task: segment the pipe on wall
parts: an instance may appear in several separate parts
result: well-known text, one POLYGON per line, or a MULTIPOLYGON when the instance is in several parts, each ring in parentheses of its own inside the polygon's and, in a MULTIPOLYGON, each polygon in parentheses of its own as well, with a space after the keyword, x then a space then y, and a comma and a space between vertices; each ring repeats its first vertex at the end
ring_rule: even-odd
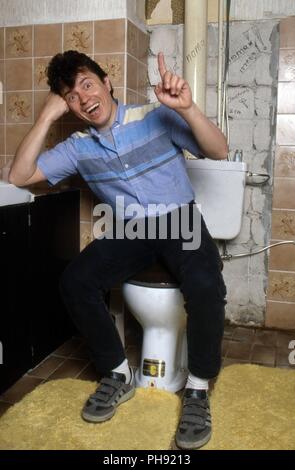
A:
POLYGON ((193 99, 197 104, 201 111, 205 113, 206 109, 206 83, 207 61, 207 19, 208 9, 207 0, 185 0, 185 13, 184 36, 184 76, 190 85, 192 92, 193 99))

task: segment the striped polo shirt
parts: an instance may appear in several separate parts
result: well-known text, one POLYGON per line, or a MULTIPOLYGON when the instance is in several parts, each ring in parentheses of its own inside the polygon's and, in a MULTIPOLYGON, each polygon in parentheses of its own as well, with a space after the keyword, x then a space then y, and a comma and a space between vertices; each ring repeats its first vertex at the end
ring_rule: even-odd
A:
POLYGON ((67 139, 53 148, 40 155, 37 164, 51 185, 55 185, 64 178, 79 173, 99 199, 103 202, 111 205, 114 211, 116 210, 116 196, 123 196, 125 207, 130 204, 140 204, 144 209, 146 215, 151 213, 147 209, 149 204, 173 204, 179 206, 194 199, 194 192, 187 174, 182 148, 186 149, 195 156, 200 155, 200 150, 189 126, 175 111, 159 103, 153 103, 145 105, 126 105, 118 104, 116 117, 110 129, 111 137, 91 126, 82 132, 76 132, 67 139))

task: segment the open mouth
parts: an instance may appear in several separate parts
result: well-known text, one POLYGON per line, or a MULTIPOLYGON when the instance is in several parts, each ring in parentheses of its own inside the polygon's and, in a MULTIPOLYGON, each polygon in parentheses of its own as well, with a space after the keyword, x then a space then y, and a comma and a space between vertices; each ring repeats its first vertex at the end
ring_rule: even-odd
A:
POLYGON ((100 105, 100 103, 96 103, 86 110, 86 113, 91 115, 95 114, 95 112, 99 109, 100 105))

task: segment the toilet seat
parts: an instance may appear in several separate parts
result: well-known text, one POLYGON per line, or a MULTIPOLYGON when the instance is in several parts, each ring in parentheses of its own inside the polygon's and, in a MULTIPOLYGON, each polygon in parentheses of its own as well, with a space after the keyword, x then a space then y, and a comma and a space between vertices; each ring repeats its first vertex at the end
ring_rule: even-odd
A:
POLYGON ((179 288, 179 283, 175 277, 171 273, 163 264, 157 261, 149 267, 142 270, 137 273, 125 282, 131 284, 145 287, 156 288, 179 288))

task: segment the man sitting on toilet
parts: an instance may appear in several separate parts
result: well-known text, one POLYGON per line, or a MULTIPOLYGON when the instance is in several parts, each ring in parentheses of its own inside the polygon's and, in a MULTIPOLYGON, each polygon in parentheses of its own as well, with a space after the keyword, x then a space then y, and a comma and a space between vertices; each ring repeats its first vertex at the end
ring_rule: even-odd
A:
MULTIPOLYGON (((80 174, 100 200, 115 209, 117 196, 124 197, 125 208, 133 203, 141 206, 148 221, 150 205, 161 203, 167 206, 174 204, 177 208, 194 206, 194 193, 186 172, 182 148, 196 155, 217 159, 225 159, 228 151, 225 138, 218 128, 204 116, 192 100, 192 94, 187 81, 166 69, 163 54, 158 54, 158 66, 161 80, 154 90, 159 103, 134 106, 120 104, 113 97, 113 90, 107 74, 90 57, 75 51, 67 51, 52 58, 48 70, 48 82, 51 90, 36 122, 18 148, 9 175, 9 181, 18 186, 24 186, 46 180, 52 185, 73 174, 80 174), (89 126, 84 132, 77 132, 53 148, 40 154, 42 146, 50 127, 69 110, 89 126)), ((208 380, 216 376, 220 370, 226 288, 221 274, 222 264, 217 248, 202 219, 200 247, 184 251, 181 232, 178 239, 158 237, 133 238, 126 236, 100 237, 89 244, 67 268, 61 279, 61 290, 64 301, 76 325, 88 343, 98 374, 102 378, 96 392, 89 397, 82 411, 82 417, 87 421, 99 423, 112 418, 118 405, 133 397, 135 391, 134 374, 128 363, 121 341, 105 302, 105 295, 115 285, 126 280, 159 258, 178 280, 184 297, 187 317, 188 363, 189 374, 184 393, 182 414, 176 436, 176 443, 180 448, 189 449, 197 448, 209 441, 211 433, 211 422, 208 395, 208 380)))

